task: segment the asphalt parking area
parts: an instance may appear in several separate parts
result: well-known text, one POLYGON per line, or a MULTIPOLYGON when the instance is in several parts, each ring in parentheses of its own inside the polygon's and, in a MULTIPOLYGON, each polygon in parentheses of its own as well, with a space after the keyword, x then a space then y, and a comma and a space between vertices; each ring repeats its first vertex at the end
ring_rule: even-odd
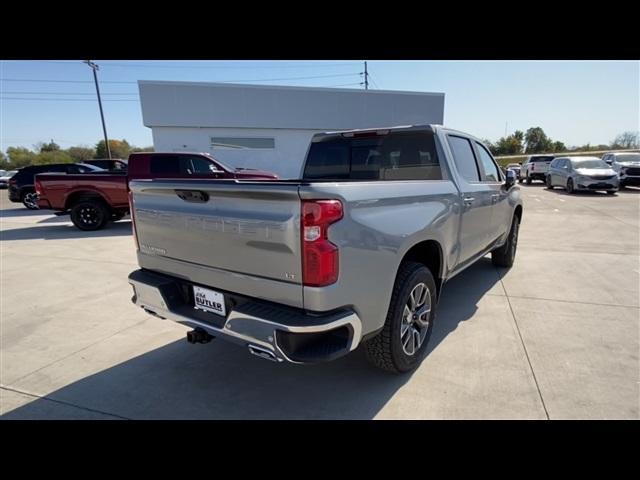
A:
POLYGON ((314 366, 278 365, 249 355, 243 348, 218 340, 206 345, 189 345, 184 338, 188 328, 148 316, 131 303, 127 274, 137 267, 130 223, 127 219, 99 232, 80 232, 64 217, 54 217, 47 212, 31 211, 7 201, 5 191, 0 191, 0 418, 7 419, 323 419, 503 419, 640 419, 640 236, 640 189, 627 189, 614 196, 597 193, 569 195, 560 190, 547 191, 541 183, 520 186, 526 203, 516 263, 509 271, 493 268, 489 256, 452 280, 445 288, 427 358, 413 375, 395 376, 370 368, 360 350, 334 362, 314 366))

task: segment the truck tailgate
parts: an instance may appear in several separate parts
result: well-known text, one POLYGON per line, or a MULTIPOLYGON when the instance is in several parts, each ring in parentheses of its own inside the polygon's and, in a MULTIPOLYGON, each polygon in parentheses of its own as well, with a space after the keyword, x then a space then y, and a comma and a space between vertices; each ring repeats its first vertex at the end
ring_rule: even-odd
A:
POLYGON ((276 301, 293 306, 302 307, 302 293, 299 219, 300 213, 300 200, 297 183, 221 181, 141 180, 130 182, 133 202, 139 261, 142 267, 181 277, 191 282, 234 293, 276 301))

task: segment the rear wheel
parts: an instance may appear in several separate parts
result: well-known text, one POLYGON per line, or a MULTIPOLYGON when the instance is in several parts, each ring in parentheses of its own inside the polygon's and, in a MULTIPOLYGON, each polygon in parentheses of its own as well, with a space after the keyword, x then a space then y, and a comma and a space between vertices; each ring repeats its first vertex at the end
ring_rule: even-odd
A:
POLYGON ((384 370, 397 373, 407 372, 416 368, 426 353, 426 349, 432 330, 437 298, 435 281, 429 269, 419 262, 405 262, 400 267, 394 287, 387 317, 382 331, 364 344, 365 353, 370 363, 384 370))
POLYGON ((109 220, 111 215, 107 207, 100 200, 94 199, 79 200, 71 209, 70 215, 73 223, 79 230, 90 231, 97 230, 103 228, 109 220))
POLYGON ((511 228, 508 235, 507 240, 503 246, 491 252, 492 258, 492 263, 496 266, 508 268, 512 267, 515 259, 519 230, 519 226, 520 220, 518 216, 514 215, 511 228))
POLYGON ((532 178, 528 175, 527 174, 526 181, 527 185, 531 185, 532 183, 532 178))
POLYGON ((566 189, 567 193, 572 194, 575 192, 574 186, 572 178, 570 178, 567 180, 566 189))
POLYGON ((22 202, 25 207, 32 210, 36 210, 39 209, 37 202, 37 193, 31 190, 29 191, 25 191, 22 195, 22 202))

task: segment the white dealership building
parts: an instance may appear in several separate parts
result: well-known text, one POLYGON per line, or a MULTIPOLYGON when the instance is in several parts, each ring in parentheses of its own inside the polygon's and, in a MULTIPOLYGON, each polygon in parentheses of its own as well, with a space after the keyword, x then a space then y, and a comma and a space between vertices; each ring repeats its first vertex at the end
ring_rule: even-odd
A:
POLYGON ((156 151, 190 151, 207 152, 229 166, 262 169, 275 172, 282 178, 298 178, 313 133, 328 131, 430 123, 442 124, 444 113, 444 93, 416 92, 275 86, 159 81, 138 81, 144 125, 152 129, 154 147, 156 151))

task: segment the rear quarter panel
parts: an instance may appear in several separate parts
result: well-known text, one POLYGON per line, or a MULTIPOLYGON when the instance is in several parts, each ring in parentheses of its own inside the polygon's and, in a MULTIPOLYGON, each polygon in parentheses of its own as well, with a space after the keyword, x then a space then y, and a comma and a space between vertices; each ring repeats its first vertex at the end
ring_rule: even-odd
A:
POLYGON ((401 261, 410 248, 423 241, 434 240, 441 245, 443 253, 443 271, 447 271, 449 265, 455 264, 458 251, 457 234, 461 204, 458 192, 452 181, 403 181, 332 183, 316 183, 300 186, 301 199, 339 199, 343 202, 344 218, 330 227, 328 232, 329 240, 339 247, 339 277, 336 283, 327 287, 304 287, 304 308, 313 311, 324 311, 343 306, 351 306, 363 320, 363 334, 377 330, 384 324, 396 275, 401 261))

